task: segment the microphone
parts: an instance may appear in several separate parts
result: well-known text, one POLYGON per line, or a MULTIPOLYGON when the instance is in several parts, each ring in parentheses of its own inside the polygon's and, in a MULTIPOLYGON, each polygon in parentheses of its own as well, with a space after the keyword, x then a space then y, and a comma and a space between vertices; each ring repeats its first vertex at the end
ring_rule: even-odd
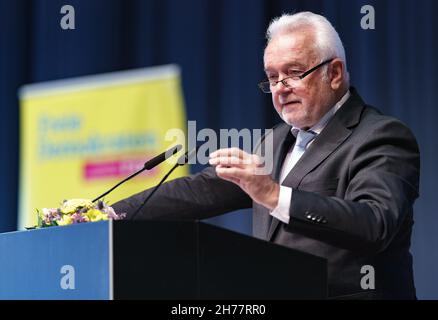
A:
POLYGON ((175 146, 160 154, 149 160, 144 164, 143 168, 130 175, 130 176, 126 178, 104 193, 93 200, 92 202, 96 202, 97 201, 111 192, 119 186, 129 180, 146 170, 150 170, 166 160, 181 150, 182 146, 182 145, 179 144, 175 146))
POLYGON ((197 146, 190 151, 186 151, 183 155, 179 157, 176 163, 161 180, 154 188, 151 192, 133 214, 129 220, 133 220, 138 213, 144 206, 147 202, 159 188, 173 171, 178 167, 187 164, 194 155, 196 155, 198 147, 197 146))

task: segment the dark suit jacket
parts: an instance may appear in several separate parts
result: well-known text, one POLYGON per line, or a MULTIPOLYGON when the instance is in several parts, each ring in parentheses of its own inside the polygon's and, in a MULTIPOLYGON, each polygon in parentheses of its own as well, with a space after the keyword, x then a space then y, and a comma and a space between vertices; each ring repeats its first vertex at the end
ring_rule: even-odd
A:
MULTIPOLYGON (((411 255, 409 251, 413 219, 413 203, 418 196, 420 163, 418 146, 410 130, 398 120, 384 115, 365 104, 355 90, 351 88, 351 95, 309 147, 282 184, 293 188, 289 224, 285 224, 270 216, 267 209, 252 201, 239 187, 216 176, 214 169, 210 167, 198 174, 174 180, 166 184, 151 198, 146 207, 136 218, 143 219, 201 219, 243 208, 253 207, 253 233, 255 237, 326 258, 328 262, 329 296, 334 297, 359 293, 370 294, 361 288, 362 266, 371 264, 375 271, 375 297, 411 299, 415 297, 411 255)), ((294 140, 288 125, 280 124, 272 130, 274 145, 274 171, 271 176, 277 180, 284 157, 294 140)), ((112 205, 117 212, 133 213, 150 191, 147 190, 112 205)), ((281 274, 277 279, 281 286, 281 274)))

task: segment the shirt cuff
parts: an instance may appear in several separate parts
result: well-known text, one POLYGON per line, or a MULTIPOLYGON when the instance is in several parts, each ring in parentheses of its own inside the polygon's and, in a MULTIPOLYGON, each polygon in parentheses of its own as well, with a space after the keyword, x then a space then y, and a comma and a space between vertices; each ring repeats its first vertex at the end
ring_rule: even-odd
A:
POLYGON ((283 186, 280 186, 279 198, 277 206, 274 210, 270 212, 271 215, 281 221, 287 224, 289 223, 290 219, 290 213, 289 213, 292 195, 292 188, 283 186))

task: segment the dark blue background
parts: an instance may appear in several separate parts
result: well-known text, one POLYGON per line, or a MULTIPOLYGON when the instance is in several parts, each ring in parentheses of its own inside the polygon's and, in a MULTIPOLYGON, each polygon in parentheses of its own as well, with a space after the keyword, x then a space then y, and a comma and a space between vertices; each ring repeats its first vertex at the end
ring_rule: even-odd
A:
MULTIPOLYGON (((0 217, 0 232, 16 230, 19 151, 19 116, 17 90, 22 84, 126 69, 173 63, 182 66, 184 90, 188 119, 197 121, 197 128, 267 128, 280 121, 270 103, 269 97, 261 94, 255 84, 264 77, 262 60, 265 30, 270 19, 284 12, 308 10, 325 15, 336 27, 345 45, 352 83, 367 102, 376 106, 386 113, 397 117, 409 125, 419 141, 422 159, 421 193, 416 205, 413 244, 414 264, 418 297, 438 299, 438 237, 438 216, 436 212, 437 181, 438 175, 435 163, 438 151, 438 144, 433 132, 438 116, 436 105, 438 98, 438 43, 437 39, 438 21, 434 16, 438 9, 438 2, 431 0, 354 1, 348 0, 331 1, 215 0, 46 0, 36 1, 12 0, 0 0, 0 103, 1 111, 0 200, 3 208, 0 217), (66 4, 73 5, 76 11, 76 31, 65 31, 60 28, 60 8, 66 4), (373 5, 376 13, 376 30, 361 30, 361 7, 366 4, 373 5)), ((216 218, 214 222, 246 233, 250 232, 250 214, 246 211, 216 218)))

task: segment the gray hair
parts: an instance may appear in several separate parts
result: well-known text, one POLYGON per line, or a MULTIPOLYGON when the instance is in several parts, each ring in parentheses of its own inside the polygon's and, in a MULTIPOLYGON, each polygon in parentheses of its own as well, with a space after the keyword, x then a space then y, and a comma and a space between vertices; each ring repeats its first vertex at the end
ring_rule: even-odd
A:
POLYGON ((309 28, 313 29, 315 36, 315 48, 320 55, 321 61, 325 59, 336 57, 342 60, 344 64, 346 77, 348 82, 347 64, 346 60, 344 47, 338 33, 329 21, 323 16, 310 12, 301 12, 294 14, 285 14, 272 20, 266 33, 266 37, 269 43, 276 35, 293 31, 304 28, 309 28))

